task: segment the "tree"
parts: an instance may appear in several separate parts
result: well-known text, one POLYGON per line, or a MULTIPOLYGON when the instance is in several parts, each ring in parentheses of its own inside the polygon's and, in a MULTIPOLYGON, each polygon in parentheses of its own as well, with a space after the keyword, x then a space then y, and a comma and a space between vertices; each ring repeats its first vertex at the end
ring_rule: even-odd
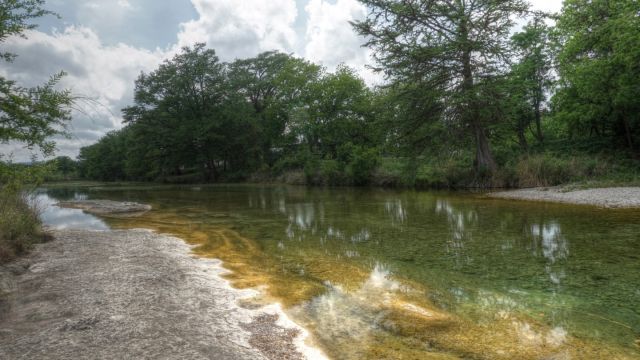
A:
MULTIPOLYGON (((66 125, 70 119, 70 107, 73 101, 69 91, 56 89, 56 85, 65 74, 62 72, 53 76, 43 85, 32 88, 25 88, 13 81, 0 76, 0 144, 14 141, 25 144, 28 148, 37 148, 47 157, 55 151, 55 143, 50 140, 52 136, 64 133, 66 125)), ((53 13, 47 11, 42 8, 44 0, 5 0, 0 5, 0 45, 10 36, 22 36, 26 30, 33 29, 35 25, 27 23, 32 19, 53 13)), ((5 61, 14 61, 17 55, 0 50, 0 57, 5 61)))
POLYGON ((285 136, 290 117, 291 110, 302 101, 306 88, 319 77, 320 67, 304 60, 295 58, 289 55, 272 51, 260 54, 256 57, 247 59, 240 59, 230 64, 229 81, 232 88, 249 102, 253 108, 258 121, 258 129, 262 161, 270 166, 274 163, 276 154, 274 152, 286 144, 285 136))
MULTIPOLYGON (((530 112, 521 115, 523 119, 532 118, 535 125, 535 131, 532 131, 538 142, 542 143, 544 139, 541 122, 548 91, 552 83, 551 69, 552 63, 548 26, 544 22, 545 18, 544 14, 536 14, 533 20, 528 23, 521 32, 515 34, 512 38, 512 42, 520 61, 512 69, 512 80, 518 83, 519 87, 515 95, 519 95, 529 106, 530 112)), ((526 121, 527 128, 532 122, 526 121)))
POLYGON ((357 76, 353 70, 341 65, 334 74, 326 74, 310 87, 309 101, 296 110, 295 120, 292 125, 292 130, 305 142, 310 152, 328 158, 337 159, 341 145, 349 144, 356 145, 372 145, 368 134, 373 117, 371 104, 372 94, 362 79, 357 76))
POLYGON ((56 158, 55 157, 54 161, 57 170, 63 177, 66 181, 69 177, 69 176, 77 170, 77 163, 73 160, 67 156, 60 156, 56 158))
POLYGON ((431 1, 411 0, 359 0, 369 8, 367 19, 353 23, 356 30, 368 39, 365 45, 374 49, 377 61, 387 76, 395 81, 407 83, 417 83, 420 87, 438 91, 439 101, 446 106, 442 120, 459 123, 470 131, 475 143, 475 169, 494 171, 497 167, 490 148, 486 125, 491 119, 482 110, 483 84, 504 73, 504 60, 508 52, 508 36, 513 24, 513 16, 527 12, 528 4, 521 0, 465 0, 453 1, 435 0, 431 1))
POLYGON ((79 168, 81 176, 92 179, 104 181, 118 181, 126 179, 124 163, 125 163, 127 146, 126 141, 126 130, 121 130, 111 132, 102 137, 98 143, 81 149, 78 159, 80 164, 79 168))
MULTIPOLYGON (((43 10, 44 0, 4 0, 0 5, 0 43, 4 42, 8 37, 17 35, 22 37, 25 31, 33 29, 38 25, 28 23, 30 20, 47 15, 56 15, 53 13, 44 9, 43 10)), ((15 58, 15 54, 4 52, 0 52, 0 56, 6 60, 9 61, 15 58)))
POLYGON ((640 92, 640 19, 640 3, 632 0, 566 0, 557 22, 557 34, 561 49, 558 56, 558 69, 560 77, 559 88, 553 100, 557 119, 566 123, 573 135, 586 135, 606 139, 612 139, 617 146, 623 145, 632 153, 638 154, 638 144, 640 133, 640 102, 637 97, 640 92))
POLYGON ((149 150, 155 152, 157 156, 155 160, 163 175, 179 175, 183 167, 200 165, 208 177, 215 179, 218 175, 218 158, 224 156, 219 145, 223 135, 220 131, 222 125, 220 117, 216 115, 226 96, 224 84, 224 65, 219 62, 214 50, 205 49, 204 44, 198 44, 191 48, 184 47, 182 52, 170 60, 165 61, 158 69, 149 74, 142 74, 136 82, 135 95, 135 105, 124 109, 125 121, 131 124, 136 124, 136 130, 143 134, 149 150))
POLYGON ((553 82, 552 73, 552 54, 549 27, 545 24, 546 14, 537 13, 531 21, 519 32, 512 36, 511 41, 516 59, 505 82, 505 98, 504 110, 511 119, 511 123, 517 135, 519 144, 524 151, 528 151, 527 133, 529 129, 539 144, 543 144, 544 138, 542 127, 542 117, 546 109, 547 95, 553 82))

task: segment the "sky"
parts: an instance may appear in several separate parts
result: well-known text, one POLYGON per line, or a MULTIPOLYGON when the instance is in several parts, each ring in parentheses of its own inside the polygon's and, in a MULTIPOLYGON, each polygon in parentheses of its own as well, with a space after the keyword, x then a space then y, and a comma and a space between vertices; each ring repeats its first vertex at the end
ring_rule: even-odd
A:
MULTIPOLYGON (((364 18, 367 10, 356 0, 70 0, 47 0, 45 7, 59 14, 60 18, 49 16, 37 20, 38 28, 25 34, 27 38, 15 37, 0 45, 4 51, 14 52, 19 56, 14 63, 0 63, 0 75, 13 79, 23 86, 34 86, 43 83, 53 74, 63 70, 68 73, 60 85, 83 99, 78 102, 69 129, 70 137, 55 139, 58 145, 57 155, 76 157, 80 148, 94 143, 106 133, 122 127, 121 108, 132 104, 134 81, 140 73, 153 71, 162 61, 175 55, 182 47, 205 41, 223 61, 250 57, 269 50, 277 50, 295 55, 323 65, 330 71, 341 63, 355 68, 368 83, 373 84, 380 79, 365 67, 372 62, 369 49, 361 47, 363 40, 352 29, 348 21, 364 18)), ((17 162, 29 161, 33 153, 19 144, 0 144, 0 154, 17 162)), ((532 0, 532 8, 549 11, 559 11, 561 0, 532 0)))

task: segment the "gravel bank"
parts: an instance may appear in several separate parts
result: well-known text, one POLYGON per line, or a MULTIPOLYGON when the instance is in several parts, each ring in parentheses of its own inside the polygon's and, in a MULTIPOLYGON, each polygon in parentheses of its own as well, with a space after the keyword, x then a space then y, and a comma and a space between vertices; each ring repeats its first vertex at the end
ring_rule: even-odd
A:
POLYGON ((590 205, 607 208, 640 208, 640 187, 599 188, 583 190, 567 191, 559 187, 547 188, 523 189, 510 191, 490 193, 488 197, 508 199, 536 201, 543 201, 563 203, 583 205, 590 205))
POLYGON ((53 232, 55 240, 40 246, 29 256, 0 269, 0 359, 302 359, 306 355, 322 355, 300 345, 301 329, 292 328, 276 306, 255 309, 239 306, 240 300, 249 296, 255 296, 255 292, 232 289, 220 275, 224 271, 217 261, 194 258, 190 254, 190 247, 179 239, 143 230, 105 231, 66 230, 53 232))

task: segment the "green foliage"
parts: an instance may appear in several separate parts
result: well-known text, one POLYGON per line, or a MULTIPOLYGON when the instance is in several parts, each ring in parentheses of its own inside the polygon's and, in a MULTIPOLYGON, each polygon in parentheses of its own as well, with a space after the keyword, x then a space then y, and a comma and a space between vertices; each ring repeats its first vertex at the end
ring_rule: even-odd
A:
POLYGON ((547 92, 552 84, 551 71, 551 46, 549 38, 549 29, 545 22, 545 16, 537 14, 522 31, 512 36, 512 45, 519 58, 517 63, 512 66, 511 71, 506 82, 507 92, 505 107, 508 111, 507 115, 513 131, 517 136, 519 144, 524 151, 529 151, 527 136, 529 130, 538 143, 542 143, 544 139, 542 123, 542 118, 546 110, 547 92))
POLYGON ((50 162, 36 163, 28 165, 18 164, 14 164, 0 161, 0 190, 5 190, 11 192, 18 193, 24 191, 29 191, 34 189, 43 183, 47 176, 53 172, 55 168, 54 164, 50 162))
POLYGON ((353 24, 377 57, 377 69, 388 79, 384 86, 370 88, 352 69, 340 65, 333 73, 307 61, 274 51, 227 63, 220 62, 215 52, 200 44, 184 50, 151 73, 141 75, 135 83, 135 103, 124 110, 126 127, 81 150, 79 172, 86 178, 104 180, 134 180, 175 182, 266 181, 279 180, 321 185, 369 185, 455 188, 470 187, 543 186, 594 179, 615 179, 608 174, 617 173, 628 182, 640 177, 634 158, 640 157, 640 66, 640 7, 635 0, 566 0, 561 13, 553 15, 531 12, 523 0, 498 1, 480 0, 473 2, 360 0, 369 10, 367 18, 353 24), (514 18, 523 15, 530 21, 520 32, 513 33, 514 18))
POLYGON ((125 179, 125 152, 127 148, 126 133, 122 131, 116 131, 108 134, 104 137, 98 143, 88 147, 82 148, 79 156, 80 168, 79 168, 81 176, 92 179, 104 181, 116 181, 125 179))
POLYGON ((13 164, 0 161, 0 263, 8 261, 30 249, 33 244, 44 241, 46 237, 42 230, 37 206, 29 198, 29 194, 44 181, 45 177, 53 172, 53 163, 44 163, 28 165, 13 164))
MULTIPOLYGON (((36 28, 36 24, 30 24, 29 21, 46 15, 56 15, 53 13, 44 9, 43 10, 44 0, 3 0, 0 4, 0 43, 4 42, 8 37, 16 35, 23 36, 24 31, 36 28)), ((4 52, 0 52, 0 58, 9 61, 15 59, 15 54, 4 52)))
POLYGON ((124 129, 108 134, 96 144, 82 149, 80 155, 80 174, 85 178, 108 181, 131 180, 156 180, 170 182, 216 181, 238 181, 251 177, 264 179, 269 172, 275 175, 291 170, 305 168, 311 183, 344 184, 364 184, 375 165, 372 147, 380 140, 373 135, 374 112, 372 105, 373 95, 364 82, 349 68, 341 67, 334 73, 323 73, 320 67, 284 54, 269 52, 252 59, 238 60, 230 64, 220 63, 214 52, 201 44, 188 48, 150 74, 142 74, 136 82, 135 104, 123 110, 127 124, 124 129), (338 148, 347 143, 352 144, 357 151, 339 160, 338 148))
POLYGON ((534 156, 527 156, 522 158, 515 166, 518 186, 523 187, 553 186, 582 180, 586 178, 592 178, 601 177, 609 173, 612 169, 609 161, 598 157, 586 157, 588 156, 563 158, 552 154, 539 154, 534 156))
POLYGON ((354 146, 349 143, 341 150, 346 152, 344 157, 347 162, 345 172, 349 182, 354 185, 365 185, 369 183, 373 174, 379 163, 379 156, 376 148, 367 148, 360 146, 354 146))
POLYGON ((353 23, 355 28, 361 35, 368 37, 366 45, 373 49, 382 71, 395 82, 406 84, 415 84, 415 91, 427 91, 435 99, 427 103, 438 107, 437 118, 446 117, 448 122, 463 129, 475 144, 475 168, 480 171, 485 170, 494 171, 496 166, 487 136, 487 126, 495 117, 493 99, 495 79, 503 74, 501 60, 509 52, 508 36, 513 24, 514 16, 523 14, 528 8, 527 3, 521 0, 494 1, 490 0, 480 0, 472 2, 429 1, 359 0, 370 9, 366 20, 353 23))
MULTIPOLYGON (((16 82, 0 76, 0 143, 17 142, 31 148, 38 148, 46 156, 52 155, 56 145, 50 140, 53 135, 64 134, 65 125, 69 119, 69 108, 72 102, 69 91, 56 91, 55 86, 65 73, 61 73, 54 76, 44 85, 33 88, 26 88, 19 86, 16 82)), ((5 0, 0 5, 0 45, 10 36, 22 36, 25 31, 36 27, 28 21, 51 13, 42 8, 44 1, 40 0, 5 0)), ((0 153, 0 189, 6 197, 15 197, 27 185, 38 185, 52 168, 51 164, 15 165, 10 163, 10 159, 0 153), (10 196, 5 194, 15 194, 10 196)), ((12 61, 16 58, 15 54, 0 52, 1 61, 12 61)))
POLYGON ((640 2, 627 0, 604 1, 570 0, 564 3, 562 12, 558 18, 556 32, 559 44, 558 69, 560 76, 560 86, 553 100, 556 120, 567 125, 571 137, 597 137, 610 139, 610 144, 619 148, 626 148, 635 155, 639 154, 640 128, 640 102, 637 95, 640 90, 640 19, 637 15, 640 11, 640 2))
MULTIPOLYGON (((37 148, 46 156, 52 155, 55 149, 55 144, 49 139, 54 135, 64 134, 65 126, 70 119, 70 107, 73 101, 70 92, 65 90, 61 91, 55 89, 56 85, 65 74, 61 72, 51 77, 47 83, 33 88, 20 87, 16 82, 0 76, 0 143, 15 142, 23 143, 30 148, 37 148)), ((5 0, 0 5, 0 45, 11 35, 22 35, 25 30, 32 29, 36 26, 27 22, 32 19, 52 13, 42 9, 43 0, 5 0)), ((16 58, 16 54, 0 51, 0 57, 5 61, 12 61, 16 58)))
POLYGON ((32 245, 45 239, 45 237, 40 226, 40 222, 37 211, 32 207, 24 196, 12 191, 5 190, 0 190, 0 223, 0 263, 5 262, 29 250, 32 245))

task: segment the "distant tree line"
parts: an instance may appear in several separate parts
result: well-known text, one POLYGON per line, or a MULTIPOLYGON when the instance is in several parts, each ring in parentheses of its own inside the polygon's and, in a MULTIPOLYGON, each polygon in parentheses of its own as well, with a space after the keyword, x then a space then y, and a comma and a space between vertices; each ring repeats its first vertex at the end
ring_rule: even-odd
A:
POLYGON ((184 182, 256 180, 292 176, 293 180, 321 184, 414 184, 422 179, 431 185, 519 185, 561 182, 576 176, 595 176, 611 170, 610 159, 619 160, 627 170, 636 171, 640 147, 640 3, 632 0, 566 0, 559 15, 531 11, 527 3, 520 0, 431 1, 359 0, 368 7, 368 17, 352 24, 376 55, 376 70, 385 76, 385 85, 370 89, 354 70, 342 65, 333 73, 305 60, 277 52, 265 52, 253 58, 224 63, 202 43, 186 49, 151 73, 140 75, 135 84, 135 103, 123 110, 126 127, 106 135, 97 144, 81 149, 79 174, 89 179, 184 182), (516 18, 528 19, 528 23, 514 34, 516 18))

